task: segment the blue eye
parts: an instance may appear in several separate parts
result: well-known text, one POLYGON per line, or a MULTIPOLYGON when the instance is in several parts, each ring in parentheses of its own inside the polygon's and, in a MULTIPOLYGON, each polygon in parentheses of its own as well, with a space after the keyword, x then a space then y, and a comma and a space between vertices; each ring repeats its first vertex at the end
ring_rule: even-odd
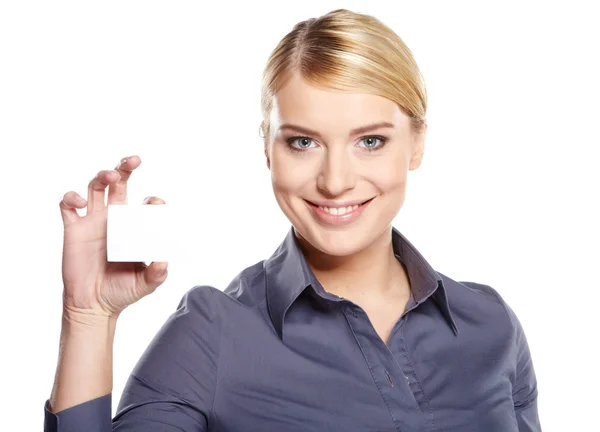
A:
POLYGON ((361 139, 362 140, 360 141, 365 143, 365 148, 369 150, 373 150, 378 149, 384 145, 386 140, 384 137, 373 136, 369 136, 361 139))
POLYGON ((297 152, 302 152, 311 148, 310 146, 313 141, 312 139, 304 136, 295 136, 287 139, 286 142, 288 144, 288 148, 292 151, 297 152))
POLYGON ((287 141, 290 144, 297 142, 298 142, 297 148, 304 149, 310 148, 310 145, 312 141, 310 138, 306 137, 294 137, 287 141))

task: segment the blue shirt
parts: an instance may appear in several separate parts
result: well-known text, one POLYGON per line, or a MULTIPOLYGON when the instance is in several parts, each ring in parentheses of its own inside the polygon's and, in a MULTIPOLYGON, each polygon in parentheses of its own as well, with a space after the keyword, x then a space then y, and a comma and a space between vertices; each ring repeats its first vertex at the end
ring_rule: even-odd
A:
POLYGON ((186 293, 179 306, 157 334, 133 370, 124 389, 115 418, 111 420, 111 394, 107 395, 53 414, 45 409, 45 432, 171 431, 344 432, 357 431, 398 432, 525 432, 542 430, 538 419, 536 378, 525 335, 515 314, 492 287, 474 282, 458 282, 434 270, 419 252, 396 228, 392 231, 395 256, 403 263, 410 281, 411 299, 392 331, 387 345, 378 335, 360 306, 325 291, 307 264, 292 229, 272 256, 245 269, 222 291, 210 286, 196 286, 186 293))

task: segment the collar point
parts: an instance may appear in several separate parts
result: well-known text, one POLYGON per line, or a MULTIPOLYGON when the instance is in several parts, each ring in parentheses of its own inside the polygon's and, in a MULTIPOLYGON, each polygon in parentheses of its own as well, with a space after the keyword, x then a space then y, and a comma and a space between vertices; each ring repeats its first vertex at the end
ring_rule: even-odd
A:
POLYGON ((455 337, 459 335, 459 331, 458 328, 453 320, 452 320, 450 324, 451 327, 453 331, 455 337))

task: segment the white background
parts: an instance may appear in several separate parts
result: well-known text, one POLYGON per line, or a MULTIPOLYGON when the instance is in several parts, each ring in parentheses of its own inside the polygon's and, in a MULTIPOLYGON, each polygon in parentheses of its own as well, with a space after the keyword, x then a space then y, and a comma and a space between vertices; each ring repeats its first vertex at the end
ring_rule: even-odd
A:
POLYGON ((476 281, 494 286, 518 314, 529 340, 539 381, 539 409, 544 431, 590 430, 597 409, 598 373, 599 231, 598 188, 600 69, 598 62, 600 32, 593 2, 399 2, 352 1, 284 2, 160 2, 146 1, 64 2, 4 1, 0 7, 0 129, 2 204, 0 239, 2 306, 1 430, 42 430, 43 404, 50 394, 57 357, 60 328, 62 223, 57 202, 68 189, 85 194, 88 181, 101 169, 112 169, 123 155, 139 154, 144 161, 129 185, 131 202, 140 202, 146 195, 157 195, 182 210, 180 252, 171 260, 169 280, 155 293, 129 308, 121 317, 115 338, 114 410, 127 377, 145 347, 187 290, 200 283, 222 288, 242 269, 271 255, 290 227, 273 198, 259 132, 259 78, 269 53, 296 22, 342 7, 375 15, 393 28, 411 48, 425 77, 430 99, 424 165, 410 173, 407 200, 395 223, 437 270, 455 279, 476 281))

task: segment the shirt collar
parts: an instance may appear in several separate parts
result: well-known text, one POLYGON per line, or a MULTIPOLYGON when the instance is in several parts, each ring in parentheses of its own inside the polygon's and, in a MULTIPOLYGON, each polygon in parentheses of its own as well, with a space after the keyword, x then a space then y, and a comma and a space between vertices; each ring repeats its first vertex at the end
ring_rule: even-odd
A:
MULTIPOLYGON (((264 265, 266 276, 266 290, 268 311, 274 326, 279 336, 283 338, 283 324, 286 311, 296 299, 308 286, 318 291, 323 290, 309 266, 300 248, 292 227, 282 242, 270 258, 264 261, 264 265)), ((457 326, 452 316, 448 302, 446 289, 440 276, 405 236, 396 229, 392 227, 392 242, 395 255, 406 267, 411 286, 412 296, 417 305, 431 297, 439 307, 442 314, 454 333, 458 334, 457 326)))

